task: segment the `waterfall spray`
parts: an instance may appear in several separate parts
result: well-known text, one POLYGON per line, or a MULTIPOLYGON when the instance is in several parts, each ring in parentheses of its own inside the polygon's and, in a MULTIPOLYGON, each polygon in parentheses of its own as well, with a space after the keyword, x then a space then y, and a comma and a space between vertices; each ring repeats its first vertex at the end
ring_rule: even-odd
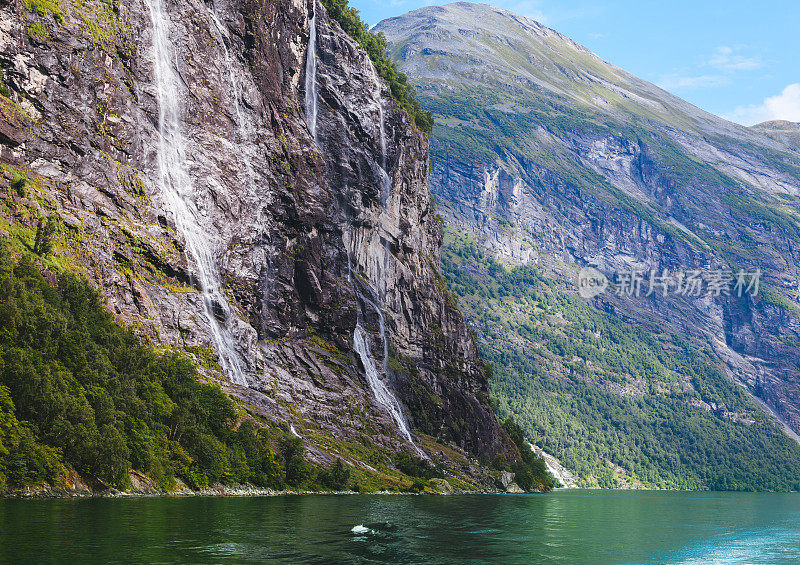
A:
MULTIPOLYGON (((239 143, 246 143, 250 137, 248 129, 245 126, 246 118, 242 110, 243 90, 242 84, 236 75, 234 61, 227 46, 226 39, 230 41, 230 35, 228 29, 222 24, 217 13, 216 2, 215 0, 210 11, 210 16, 220 37, 220 43, 225 59, 225 65, 228 70, 229 80, 232 92, 234 110, 239 143)), ((248 155, 246 151, 242 151, 242 157, 245 167, 245 171, 248 177, 248 182, 252 182, 253 176, 252 166, 248 155)))
POLYGON ((317 123, 318 99, 316 79, 317 69, 317 58, 316 54, 317 38, 316 19, 317 15, 316 4, 314 4, 313 10, 313 14, 310 20, 309 40, 306 57, 305 76, 305 104, 306 120, 310 131, 315 142, 317 141, 317 135, 316 131, 317 123))
MULTIPOLYGON (((374 309, 378 317, 379 325, 379 333, 382 341, 383 349, 382 369, 385 377, 388 371, 388 360, 389 354, 384 315, 376 303, 361 294, 358 288, 358 284, 356 281, 353 286, 357 299, 357 321, 353 336, 353 350, 358 354, 364 368, 366 378, 374 397, 381 407, 391 416, 404 438, 415 450, 421 456, 427 458, 426 454, 415 444, 399 402, 382 378, 373 358, 367 335, 362 323, 361 308, 362 302, 374 309)), ((352 281, 351 261, 348 253, 348 281, 352 281)))
POLYGON ((153 31, 154 71, 159 111, 158 170, 159 189, 174 215, 177 230, 184 240, 191 260, 194 264, 195 276, 200 288, 213 342, 217 348, 221 365, 225 374, 232 382, 242 385, 247 385, 243 363, 236 351, 234 339, 226 325, 231 316, 231 309, 222 289, 220 277, 210 244, 211 239, 200 224, 198 208, 192 199, 194 188, 190 177, 185 168, 185 156, 186 150, 180 124, 181 120, 179 82, 172 64, 174 56, 168 33, 169 19, 160 0, 146 0, 149 9, 153 31))

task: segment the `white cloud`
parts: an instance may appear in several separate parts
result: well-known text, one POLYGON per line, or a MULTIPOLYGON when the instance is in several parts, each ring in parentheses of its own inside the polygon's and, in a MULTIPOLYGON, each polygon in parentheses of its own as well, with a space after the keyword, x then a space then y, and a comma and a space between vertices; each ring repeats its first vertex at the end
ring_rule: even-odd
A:
POLYGON ((707 60, 698 64, 693 71, 687 68, 677 69, 675 73, 661 76, 657 83, 662 88, 669 90, 686 90, 727 86, 733 83, 733 79, 736 74, 743 71, 751 71, 761 68, 762 62, 760 57, 747 57, 736 53, 742 47, 718 46, 707 60))
POLYGON ((666 90, 679 89, 692 89, 724 86, 730 84, 730 79, 726 76, 718 74, 710 74, 695 76, 684 76, 677 74, 672 74, 668 75, 662 75, 657 82, 658 86, 666 90))
POLYGON ((591 39, 603 39, 609 37, 609 33, 601 33, 598 32, 594 33, 589 33, 588 36, 591 39))
POLYGON ((740 106, 722 117, 747 126, 771 120, 784 120, 796 122, 800 122, 800 83, 793 83, 784 88, 781 94, 766 98, 762 104, 756 105, 740 106))
POLYGON ((738 49, 727 46, 719 46, 706 64, 716 69, 724 71, 744 71, 755 70, 761 68, 762 62, 760 57, 747 57, 735 54, 738 49))
POLYGON ((541 2, 538 0, 521 0, 523 1, 500 2, 494 5, 515 13, 519 14, 532 20, 536 21, 541 24, 546 25, 548 20, 547 15, 541 10, 541 2))

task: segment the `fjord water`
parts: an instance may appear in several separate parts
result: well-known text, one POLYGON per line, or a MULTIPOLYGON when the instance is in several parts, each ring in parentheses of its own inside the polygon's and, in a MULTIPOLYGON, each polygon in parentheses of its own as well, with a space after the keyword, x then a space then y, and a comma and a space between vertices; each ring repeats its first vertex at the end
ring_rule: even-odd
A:
POLYGON ((511 496, 290 496, 261 498, 105 499, 83 500, 0 500, 0 562, 145 563, 251 563, 269 561, 300 563, 622 563, 796 563, 800 557, 800 494, 780 494, 564 491, 549 495, 511 496), (370 531, 356 535, 351 529, 360 524, 370 531))

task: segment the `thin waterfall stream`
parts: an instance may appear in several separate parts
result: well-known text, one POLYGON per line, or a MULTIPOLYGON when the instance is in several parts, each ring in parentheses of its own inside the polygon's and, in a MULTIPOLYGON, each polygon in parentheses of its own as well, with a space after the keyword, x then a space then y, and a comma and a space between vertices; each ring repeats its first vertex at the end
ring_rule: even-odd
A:
POLYGON ((385 124, 385 115, 383 106, 381 82, 379 77, 376 82, 377 87, 376 92, 377 105, 379 120, 379 141, 381 153, 381 163, 378 171, 380 187, 380 200, 383 207, 388 206, 388 201, 391 195, 392 183, 388 170, 387 144, 385 124))
MULTIPOLYGON (((364 368, 367 381, 376 400, 392 418, 406 441, 414 447, 417 452, 424 456, 423 452, 415 444, 399 402, 384 381, 372 355, 367 333, 363 327, 360 303, 364 303, 374 308, 379 320, 379 331, 383 346, 382 372, 385 377, 388 370, 388 358, 389 354, 384 315, 380 307, 374 302, 365 297, 359 292, 357 283, 353 284, 358 299, 357 314, 357 322, 353 337, 353 349, 358 354, 364 368)), ((309 40, 307 49, 305 69, 305 112, 307 125, 316 144, 317 137, 318 92, 317 87, 317 47, 316 4, 309 22, 309 40)), ((381 163, 379 167, 380 198, 382 207, 386 207, 391 191, 391 180, 387 172, 387 142, 385 133, 384 116, 381 97, 381 86, 378 80, 377 94, 379 121, 379 139, 381 154, 381 163)), ((348 281, 352 281, 352 269, 348 253, 348 281)), ((385 282, 378 286, 385 295, 385 282)), ((381 271, 381 278, 386 275, 381 271)))
POLYGON ((310 21, 309 41, 307 50, 305 72, 305 107, 306 119, 309 130, 315 142, 317 142, 317 135, 316 131, 317 125, 318 98, 316 78, 317 72, 317 36, 316 19, 317 15, 316 4, 314 4, 314 11, 310 21))
MULTIPOLYGON (((226 39, 230 41, 230 34, 227 28, 220 20, 217 11, 217 3, 215 0, 209 13, 213 23, 220 37, 220 44, 222 48, 229 77, 232 93, 236 124, 238 132, 238 143, 246 143, 250 138, 250 133, 246 125, 246 118, 242 110, 242 103, 244 95, 243 88, 241 82, 236 75, 234 60, 227 46, 226 39)), ((250 158, 246 151, 242 151, 241 154, 244 165, 248 183, 252 183, 254 175, 250 158)))
MULTIPOLYGON (((389 353, 384 314, 379 306, 374 302, 361 294, 358 288, 358 283, 354 282, 353 286, 357 299, 357 321, 353 336, 353 350, 358 354, 364 368, 367 381, 376 400, 392 418, 405 439, 417 452, 420 456, 427 458, 426 454, 418 447, 414 441, 398 400, 381 376, 372 354, 368 339, 368 335, 363 326, 360 303, 373 307, 378 317, 379 325, 379 332, 383 347, 382 371, 385 378, 388 372, 388 361, 389 353)), ((348 281, 352 281, 352 271, 350 259, 348 254, 348 281)))
POLYGON ((209 324, 212 339, 218 351, 220 363, 227 378, 237 384, 247 386, 244 364, 236 351, 234 338, 226 325, 231 316, 231 308, 222 290, 221 279, 210 244, 212 240, 199 221, 199 211, 193 199, 194 191, 192 180, 185 167, 185 141, 181 132, 181 114, 178 72, 172 67, 175 56, 169 38, 168 26, 170 21, 161 0, 146 0, 150 14, 153 32, 154 74, 159 109, 158 180, 161 193, 174 215, 177 231, 184 239, 202 295, 204 308, 209 324))
MULTIPOLYGON (((367 335, 362 325, 360 309, 358 309, 357 322, 353 337, 353 347, 360 358, 364 367, 367 380, 376 400, 389 414, 406 440, 416 448, 408 426, 397 399, 383 380, 372 356, 367 335)), ((385 332, 385 325, 382 312, 375 304, 364 297, 359 296, 364 302, 373 306, 379 317, 379 329, 384 348, 383 365, 385 371, 388 364, 388 344, 385 332)))
MULTIPOLYGON (((389 349, 385 318, 382 308, 388 291, 387 276, 391 254, 388 240, 383 239, 382 243, 384 254, 382 264, 376 265, 375 301, 368 298, 360 292, 357 281, 353 282, 351 260, 348 253, 348 281, 352 282, 357 299, 357 321, 353 336, 353 348, 360 358, 365 371, 366 378, 376 400, 390 415, 405 439, 422 458, 428 458, 424 451, 418 447, 414 441, 399 401, 388 386, 385 380, 388 374, 389 349), (381 371, 377 366, 371 351, 368 335, 363 326, 361 308, 362 303, 366 306, 373 308, 378 318, 378 328, 383 350, 381 371)), ((376 74, 375 96, 378 122, 378 137, 380 152, 380 164, 376 163, 380 192, 380 203, 383 214, 388 211, 392 187, 392 182, 388 172, 388 154, 381 80, 376 74)))

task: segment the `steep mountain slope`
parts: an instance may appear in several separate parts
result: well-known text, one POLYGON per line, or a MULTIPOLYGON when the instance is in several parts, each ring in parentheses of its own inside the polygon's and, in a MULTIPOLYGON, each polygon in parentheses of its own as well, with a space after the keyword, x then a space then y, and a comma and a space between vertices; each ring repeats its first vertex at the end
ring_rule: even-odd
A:
POLYGON ((499 362, 493 387, 502 411, 518 413, 539 445, 561 458, 592 461, 579 470, 588 482, 610 473, 620 480, 672 485, 724 485, 733 477, 745 478, 747 461, 733 463, 718 476, 705 470, 716 459, 707 453, 692 461, 692 422, 698 418, 730 453, 746 444, 760 447, 743 450, 767 458, 789 465, 788 482, 764 482, 750 475, 737 486, 790 488, 800 479, 797 446, 778 433, 757 402, 763 403, 797 433, 800 428, 800 331, 797 282, 800 234, 800 154, 786 126, 745 128, 717 118, 605 62, 575 42, 531 20, 486 5, 459 3, 427 8, 381 22, 374 30, 386 34, 393 58, 418 88, 422 105, 436 116, 432 145, 432 190, 453 232, 446 270, 482 339, 487 356, 499 362), (584 313, 574 301, 581 266, 600 286, 581 288, 593 307, 584 313), (503 268, 536 266, 536 277, 515 287, 506 280, 503 268), (486 265, 460 232, 469 232, 505 265, 486 265), (683 461, 659 460, 655 449, 641 449, 647 443, 674 446, 683 461), (612 414, 632 414, 631 398, 647 414, 634 424, 644 435, 631 433, 632 422, 612 414), (598 394, 609 407, 598 412, 573 399, 598 394), (671 439, 663 437, 664 421, 683 428, 671 439), (608 348, 627 341, 628 347, 611 357, 608 348), (575 456, 583 440, 592 453, 575 456), (750 399, 731 382, 741 383, 757 401, 750 399), (494 309, 484 314, 487 296, 494 309))
POLYGON ((254 412, 300 434, 311 443, 310 455, 325 464, 340 456, 365 468, 393 466, 386 455, 402 449, 422 456, 426 448, 448 466, 447 452, 469 468, 465 457, 518 457, 490 409, 485 371, 459 311, 449 301, 437 269, 441 230, 432 212, 427 182, 428 141, 393 101, 370 59, 318 3, 281 0, 258 2, 184 0, 86 1, 3 0, 0 4, 0 62, 3 72, 0 131, 3 184, 2 229, 17 250, 32 244, 37 219, 49 215, 60 225, 49 267, 81 271, 98 284, 116 316, 161 347, 182 347, 205 364, 208 375, 222 380, 226 391, 240 398, 254 412))
POLYGON ((776 139, 787 143, 796 151, 800 150, 800 123, 781 120, 775 120, 753 125, 750 129, 776 139))

